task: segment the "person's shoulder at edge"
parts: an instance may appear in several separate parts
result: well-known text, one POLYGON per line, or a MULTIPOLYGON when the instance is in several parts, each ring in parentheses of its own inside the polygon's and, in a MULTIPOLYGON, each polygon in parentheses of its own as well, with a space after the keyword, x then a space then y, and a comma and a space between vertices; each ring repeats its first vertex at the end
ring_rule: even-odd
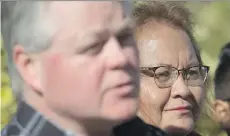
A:
POLYGON ((150 125, 147 124, 142 121, 139 117, 136 117, 130 121, 119 126, 114 129, 115 135, 118 136, 132 136, 130 135, 135 136, 167 136, 167 134, 165 132, 158 128, 154 126, 150 125))

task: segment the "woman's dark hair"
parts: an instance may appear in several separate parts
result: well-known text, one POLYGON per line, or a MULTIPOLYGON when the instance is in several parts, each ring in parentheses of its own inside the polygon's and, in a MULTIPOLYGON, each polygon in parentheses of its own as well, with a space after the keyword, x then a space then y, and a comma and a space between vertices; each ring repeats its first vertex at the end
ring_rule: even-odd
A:
POLYGON ((192 25, 193 25, 192 19, 192 15, 187 8, 186 8, 181 4, 183 3, 176 2, 172 2, 166 1, 168 2, 162 1, 147 1, 143 2, 137 2, 134 4, 133 15, 136 22, 137 28, 152 20, 160 22, 163 21, 170 25, 171 26, 181 29, 185 31, 189 37, 196 53, 197 58, 200 64, 202 64, 202 60, 200 55, 200 51, 195 40, 193 33, 192 25))
POLYGON ((219 63, 215 72, 214 82, 215 86, 215 95, 217 99, 225 100, 226 99, 230 99, 230 89, 229 91, 230 85, 230 43, 227 43, 221 50, 220 54, 219 63))

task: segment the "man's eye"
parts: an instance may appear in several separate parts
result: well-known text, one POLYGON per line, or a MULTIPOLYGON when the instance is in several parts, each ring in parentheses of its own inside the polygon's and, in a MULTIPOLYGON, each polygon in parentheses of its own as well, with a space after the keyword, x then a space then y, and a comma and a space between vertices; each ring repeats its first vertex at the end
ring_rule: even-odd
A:
POLYGON ((102 51, 103 47, 103 44, 101 43, 97 43, 93 45, 92 48, 91 48, 86 52, 92 55, 94 55, 98 54, 102 51))
POLYGON ((128 33, 123 35, 118 36, 118 40, 121 45, 122 46, 126 46, 135 45, 135 42, 133 34, 128 33))
POLYGON ((96 42, 91 44, 85 48, 83 49, 79 52, 77 53, 82 54, 96 55, 99 54, 102 50, 104 46, 105 42, 106 41, 102 41, 100 42, 96 42))

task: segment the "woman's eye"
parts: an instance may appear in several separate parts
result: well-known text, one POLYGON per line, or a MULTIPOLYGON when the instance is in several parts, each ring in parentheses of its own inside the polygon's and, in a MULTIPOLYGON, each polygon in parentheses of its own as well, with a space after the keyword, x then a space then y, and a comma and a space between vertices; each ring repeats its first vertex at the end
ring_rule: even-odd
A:
POLYGON ((188 72, 189 75, 198 75, 198 71, 190 70, 188 72))
POLYGON ((199 71, 195 70, 188 70, 187 75, 188 78, 190 79, 194 79, 199 77, 199 71))
POLYGON ((169 76, 171 74, 167 71, 159 73, 156 74, 159 76, 169 76))
POLYGON ((154 76, 154 72, 151 70, 143 70, 140 72, 150 77, 153 77, 154 76))
POLYGON ((171 74, 169 71, 165 71, 163 72, 159 72, 155 74, 155 78, 161 80, 168 80, 170 78, 171 74))

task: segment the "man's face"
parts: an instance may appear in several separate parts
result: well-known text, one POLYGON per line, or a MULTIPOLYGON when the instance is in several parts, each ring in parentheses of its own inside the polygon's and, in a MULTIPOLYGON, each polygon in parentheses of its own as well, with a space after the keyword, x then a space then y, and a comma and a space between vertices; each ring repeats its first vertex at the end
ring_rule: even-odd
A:
POLYGON ((120 3, 110 2, 82 2, 71 1, 67 2, 51 2, 49 9, 54 21, 59 28, 52 41, 51 47, 41 55, 41 91, 44 97, 45 101, 51 109, 62 114, 82 119, 102 119, 116 121, 121 121, 129 119, 135 115, 138 107, 139 79, 139 64, 137 48, 132 34, 133 30, 130 22, 124 21, 127 19, 120 3))
POLYGON ((215 101, 214 108, 217 121, 220 123, 221 127, 225 128, 226 129, 230 129, 230 98, 228 101, 218 100, 215 101))

